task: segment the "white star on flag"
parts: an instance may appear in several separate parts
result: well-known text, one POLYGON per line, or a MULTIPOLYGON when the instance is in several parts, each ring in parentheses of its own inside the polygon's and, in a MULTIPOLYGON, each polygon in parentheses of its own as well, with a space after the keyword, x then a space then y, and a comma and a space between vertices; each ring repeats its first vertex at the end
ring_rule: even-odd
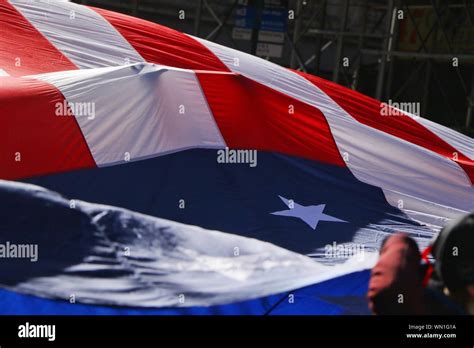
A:
POLYGON ((301 219, 313 229, 315 230, 317 226, 320 221, 339 222, 347 223, 347 221, 339 219, 335 217, 328 215, 323 212, 325 208, 326 204, 303 206, 293 201, 293 208, 290 207, 291 201, 279 195, 280 199, 291 209, 287 210, 279 211, 270 213, 270 214, 291 217, 295 217, 301 219))

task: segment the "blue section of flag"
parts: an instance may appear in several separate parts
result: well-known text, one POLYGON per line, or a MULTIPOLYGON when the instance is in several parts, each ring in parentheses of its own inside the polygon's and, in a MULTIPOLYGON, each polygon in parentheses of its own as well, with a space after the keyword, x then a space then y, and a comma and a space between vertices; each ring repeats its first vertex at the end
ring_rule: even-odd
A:
POLYGON ((410 219, 398 209, 388 204, 381 189, 361 182, 345 167, 339 167, 274 153, 258 152, 256 168, 246 164, 218 163, 216 150, 191 150, 160 157, 111 167, 78 171, 32 179, 27 181, 61 193, 70 198, 122 207, 154 216, 267 241, 296 252, 310 254, 328 245, 350 242, 361 228, 369 228, 376 232, 395 232, 397 228, 423 230, 422 226, 410 219), (301 218, 293 216, 279 216, 271 213, 289 209, 280 196, 302 206, 325 206, 321 214, 345 221, 341 222, 318 220, 316 230, 301 218))
MULTIPOLYGON (((154 216, 267 241, 298 253, 311 254, 329 245, 351 242, 361 229, 367 229, 375 234, 379 231, 391 233, 400 228, 422 232, 424 227, 410 219, 398 209, 388 204, 381 189, 364 183, 355 178, 349 169, 274 153, 258 152, 257 165, 253 167, 248 164, 218 163, 217 150, 189 150, 160 157, 104 168, 98 168, 34 178, 27 181, 61 193, 70 198, 122 207, 154 216), (291 209, 292 204, 300 207, 289 214, 273 214, 291 209), (316 221, 312 216, 315 211, 318 215, 316 221)), ((288 294, 281 294, 236 304, 204 308, 149 310, 73 305, 43 300, 41 313, 128 314, 210 314, 214 313, 235 314, 263 314, 280 301, 272 310, 272 314, 322 314, 367 313, 365 298, 368 272, 360 272, 296 291, 295 296, 299 300, 292 305, 282 298, 288 294)), ((12 313, 31 310, 38 310, 38 299, 30 300, 3 292, 4 297, 13 307, 5 312, 12 313)))
POLYGON ((205 307, 149 309, 89 305, 42 298, 34 296, 21 294, 0 288, 0 315, 217 315, 288 315, 297 314, 301 315, 369 314, 365 297, 369 274, 368 270, 351 274, 311 286, 284 293, 232 304, 205 307), (294 295, 290 299, 289 295, 294 295))

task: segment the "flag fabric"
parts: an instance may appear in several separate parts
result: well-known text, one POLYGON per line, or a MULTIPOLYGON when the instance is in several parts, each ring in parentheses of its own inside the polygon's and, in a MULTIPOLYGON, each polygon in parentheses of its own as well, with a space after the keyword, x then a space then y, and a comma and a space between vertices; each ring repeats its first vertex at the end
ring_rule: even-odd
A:
POLYGON ((383 238, 396 232, 406 232, 424 247, 448 220, 474 209, 474 139, 321 78, 281 67, 262 59, 134 17, 63 1, 0 0, 0 180, 1 211, 0 242, 6 252, 12 245, 24 243, 38 246, 38 261, 32 266, 19 259, 5 258, 0 269, 0 300, 3 313, 190 314, 315 314, 366 313, 365 295, 368 273, 383 238))

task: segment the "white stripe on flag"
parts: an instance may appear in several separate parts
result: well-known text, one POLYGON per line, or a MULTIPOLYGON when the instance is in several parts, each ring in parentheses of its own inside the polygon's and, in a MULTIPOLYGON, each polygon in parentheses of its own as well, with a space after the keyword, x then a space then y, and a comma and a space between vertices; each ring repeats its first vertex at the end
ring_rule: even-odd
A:
POLYGON ((194 71, 167 67, 144 63, 126 66, 68 71, 32 76, 55 85, 59 89, 71 106, 97 165, 102 166, 124 163, 127 159, 134 160, 143 159, 190 148, 225 148, 225 143, 211 113, 194 71))
POLYGON ((81 69, 122 65, 140 62, 145 62, 139 54, 112 25, 96 12, 87 7, 69 2, 54 0, 10 0, 17 10, 61 52, 72 61, 75 65, 81 69))
POLYGON ((0 69, 0 76, 11 76, 9 74, 2 69, 0 69))
POLYGON ((474 160, 474 139, 467 136, 454 130, 421 117, 420 118, 414 118, 420 123, 438 136, 456 149, 460 151, 466 156, 474 160))

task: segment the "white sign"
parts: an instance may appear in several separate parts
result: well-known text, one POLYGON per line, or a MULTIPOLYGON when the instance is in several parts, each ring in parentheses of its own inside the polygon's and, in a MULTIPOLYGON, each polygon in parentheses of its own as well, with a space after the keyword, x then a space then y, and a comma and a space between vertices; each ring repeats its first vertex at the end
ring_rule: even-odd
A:
POLYGON ((283 32, 267 31, 260 30, 259 33, 258 37, 258 41, 262 41, 274 43, 283 43, 285 38, 283 32))
POLYGON ((234 27, 232 33, 232 38, 236 40, 247 40, 247 41, 251 40, 252 33, 252 29, 236 27, 234 27))
POLYGON ((284 46, 280 45, 265 43, 258 43, 257 46, 256 53, 258 56, 276 58, 281 58, 282 56, 283 47, 284 46))

